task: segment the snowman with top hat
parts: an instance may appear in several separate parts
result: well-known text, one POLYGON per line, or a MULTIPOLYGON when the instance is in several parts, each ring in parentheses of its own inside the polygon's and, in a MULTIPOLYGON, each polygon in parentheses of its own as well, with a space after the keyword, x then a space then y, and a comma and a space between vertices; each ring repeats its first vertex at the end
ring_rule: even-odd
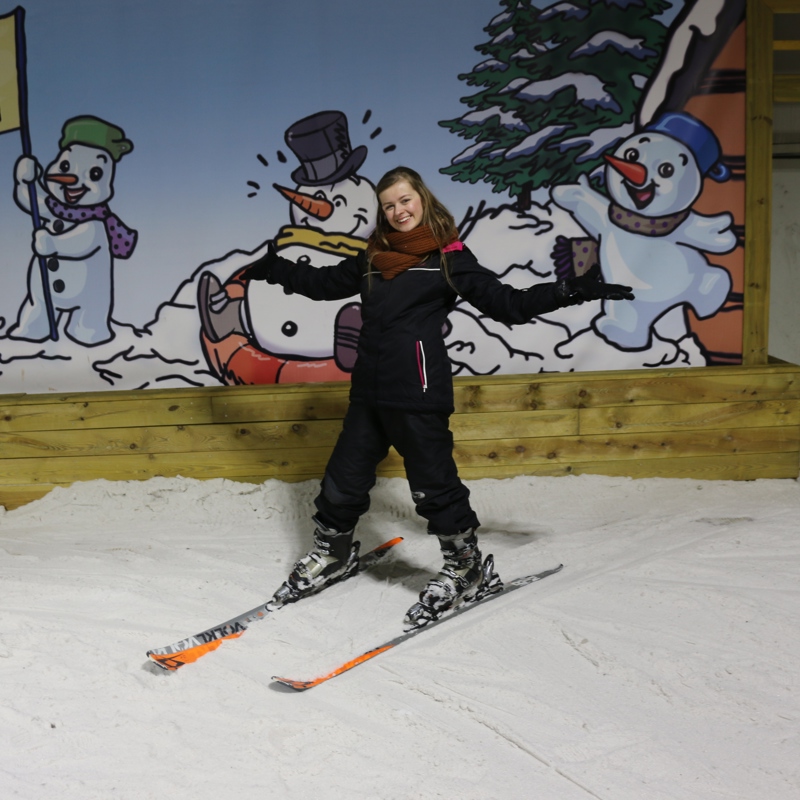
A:
MULTIPOLYGON (((337 301, 314 302, 263 281, 248 281, 242 286, 235 275, 224 287, 210 271, 201 276, 198 289, 198 301, 205 349, 211 363, 226 381, 253 383, 346 379, 354 363, 360 320, 360 304, 337 301), (234 369, 227 360, 229 349, 240 365, 234 369)), ((374 185, 358 173, 367 155, 367 146, 351 147, 346 116, 340 111, 321 111, 292 124, 285 133, 285 140, 301 164, 292 173, 294 188, 274 184, 274 188, 289 201, 290 224, 282 226, 274 240, 277 252, 289 260, 318 267, 330 265, 362 251, 375 223, 377 207, 374 185)), ((266 250, 267 242, 254 256, 258 257, 266 250)))
POLYGON ((675 310, 690 306, 700 319, 714 315, 726 301, 731 287, 731 278, 726 269, 710 264, 704 253, 724 254, 737 246, 730 212, 706 217, 690 209, 700 194, 706 177, 722 182, 730 178, 730 170, 721 162, 721 148, 715 135, 705 124, 685 113, 668 113, 619 144, 612 155, 606 155, 605 180, 608 197, 593 189, 584 175, 576 184, 553 186, 550 196, 557 205, 571 214, 589 237, 569 240, 559 236, 553 254, 557 276, 562 277, 599 269, 605 281, 632 286, 635 301, 604 301, 601 312, 593 321, 594 330, 611 345, 624 350, 644 350, 651 345, 654 329, 675 310))
POLYGON ((57 318, 66 316, 65 333, 70 339, 86 346, 93 346, 114 338, 110 323, 113 304, 113 267, 115 258, 129 258, 136 246, 137 232, 128 228, 110 209, 108 203, 113 198, 116 163, 134 147, 120 128, 94 116, 80 116, 68 120, 63 126, 58 155, 44 171, 34 157, 22 156, 15 166, 15 202, 27 213, 32 214, 29 186, 35 182, 43 182, 44 193, 36 193, 38 214, 42 225, 33 235, 34 257, 29 265, 27 295, 19 309, 17 321, 7 333, 11 338, 42 341, 51 336, 46 304, 46 295, 38 259, 43 257, 47 268, 48 289, 57 318))

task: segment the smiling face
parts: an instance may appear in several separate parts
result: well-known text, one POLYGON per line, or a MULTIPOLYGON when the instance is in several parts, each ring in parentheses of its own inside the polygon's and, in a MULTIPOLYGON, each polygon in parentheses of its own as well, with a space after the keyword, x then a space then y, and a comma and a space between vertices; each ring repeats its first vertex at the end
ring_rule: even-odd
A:
POLYGON ((340 182, 326 187, 299 187, 293 191, 274 185, 292 203, 290 212, 292 224, 303 227, 312 227, 327 232, 340 233, 355 237, 366 238, 373 229, 377 203, 374 187, 368 180, 357 176, 352 176, 340 182))
POLYGON ((379 196, 380 207, 389 225, 395 230, 401 232, 407 232, 412 230, 422 223, 424 210, 422 200, 418 192, 414 190, 406 180, 400 180, 381 192, 379 196))
POLYGON ((45 179, 48 192, 58 199, 71 206, 86 206, 107 202, 113 195, 114 162, 106 150, 78 144, 73 144, 63 150, 47 169, 45 179))
POLYGON ((652 216, 663 216, 688 209, 700 194, 703 181, 694 156, 686 146, 672 138, 656 132, 646 132, 630 138, 619 146, 606 169, 606 179, 609 192, 614 201, 624 208, 652 216), (621 162, 615 166, 614 160, 621 162))

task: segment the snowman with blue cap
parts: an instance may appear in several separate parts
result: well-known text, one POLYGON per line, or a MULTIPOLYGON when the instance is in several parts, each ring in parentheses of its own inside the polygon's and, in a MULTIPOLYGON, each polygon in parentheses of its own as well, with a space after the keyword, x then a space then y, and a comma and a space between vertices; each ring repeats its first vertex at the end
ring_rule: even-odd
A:
POLYGON ((701 122, 687 113, 668 113, 618 145, 612 155, 606 155, 605 180, 608 197, 593 189, 584 175, 576 184, 554 186, 550 193, 555 204, 569 212, 588 235, 587 239, 558 238, 553 257, 559 278, 599 269, 606 282, 630 285, 637 299, 630 301, 604 301, 601 313, 592 321, 595 331, 609 343, 623 350, 644 350, 651 346, 654 327, 672 311, 689 305, 700 319, 712 316, 724 305, 732 286, 728 270, 710 264, 704 253, 728 253, 738 245, 730 212, 707 217, 690 208, 701 193, 705 177, 720 182, 730 178, 730 171, 721 159, 721 149, 715 134, 701 122))
POLYGON ((15 165, 15 202, 27 213, 32 213, 29 186, 36 181, 45 191, 36 193, 39 218, 42 226, 32 234, 34 255, 28 271, 28 293, 19 310, 16 324, 9 331, 9 337, 40 342, 50 337, 44 285, 38 261, 42 257, 46 263, 49 294, 57 317, 66 317, 65 332, 69 338, 87 347, 111 340, 114 335, 110 325, 113 302, 113 264, 115 258, 129 258, 136 244, 137 232, 127 227, 110 209, 108 204, 113 196, 116 163, 134 147, 120 128, 94 116, 80 116, 68 120, 63 126, 58 155, 44 171, 32 157, 22 156, 15 165))

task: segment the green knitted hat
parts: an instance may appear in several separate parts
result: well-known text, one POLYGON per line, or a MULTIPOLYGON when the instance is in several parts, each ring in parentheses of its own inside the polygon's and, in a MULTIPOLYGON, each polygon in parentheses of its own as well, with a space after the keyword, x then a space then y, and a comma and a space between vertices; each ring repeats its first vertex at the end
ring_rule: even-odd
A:
POLYGON ((133 143, 126 138, 123 130, 99 118, 92 116, 82 116, 70 119, 63 126, 61 139, 59 145, 62 150, 72 144, 79 144, 102 149, 108 152, 114 161, 118 162, 122 156, 130 152, 133 148, 133 143))

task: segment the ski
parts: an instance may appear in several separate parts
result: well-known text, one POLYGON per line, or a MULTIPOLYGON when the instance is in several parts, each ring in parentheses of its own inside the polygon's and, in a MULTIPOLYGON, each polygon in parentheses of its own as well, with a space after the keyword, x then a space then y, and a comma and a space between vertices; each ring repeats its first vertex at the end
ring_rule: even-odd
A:
MULTIPOLYGON (((267 608, 269 600, 229 620, 167 646, 146 651, 148 658, 164 670, 175 671, 186 664, 193 663, 206 654, 218 648, 223 641, 240 637, 251 623, 262 620, 282 607, 273 609, 267 608)), ((358 568, 349 578, 375 565, 396 545, 402 541, 402 537, 397 537, 380 545, 360 557, 358 568)), ((326 588, 342 581, 337 581, 322 588, 326 588)))
MULTIPOLYGON (((524 576, 505 584, 499 590, 466 602, 437 619, 421 627, 410 630, 346 662, 331 672, 315 679, 305 681, 273 676, 273 680, 298 691, 302 691, 312 688, 333 678, 383 653, 416 636, 491 600, 505 596, 511 592, 528 585, 541 580, 562 570, 563 563, 556 567, 534 574, 524 576)), ((487 562, 493 557, 487 555, 487 562)))

